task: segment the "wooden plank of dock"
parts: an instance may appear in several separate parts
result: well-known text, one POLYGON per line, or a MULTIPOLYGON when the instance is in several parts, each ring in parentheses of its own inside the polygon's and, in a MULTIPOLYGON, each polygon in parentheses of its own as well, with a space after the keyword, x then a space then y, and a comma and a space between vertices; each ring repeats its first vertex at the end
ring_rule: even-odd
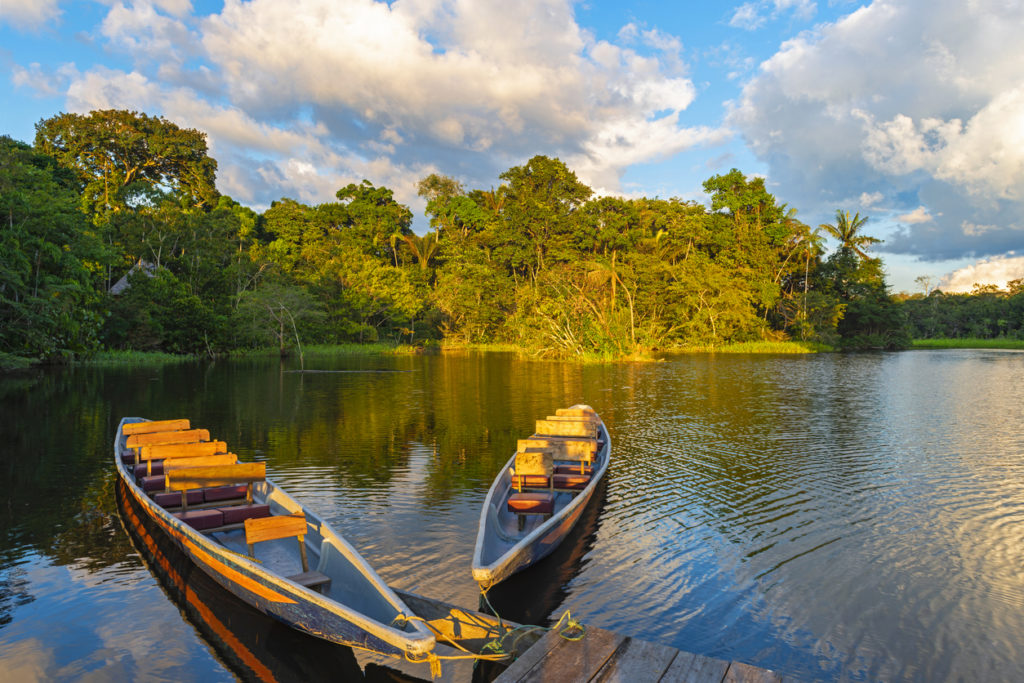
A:
POLYGON ((576 641, 567 640, 550 630, 495 679, 495 683, 538 683, 542 682, 603 683, 751 683, 781 683, 783 678, 774 672, 738 662, 727 662, 624 636, 589 625, 583 639, 576 641))

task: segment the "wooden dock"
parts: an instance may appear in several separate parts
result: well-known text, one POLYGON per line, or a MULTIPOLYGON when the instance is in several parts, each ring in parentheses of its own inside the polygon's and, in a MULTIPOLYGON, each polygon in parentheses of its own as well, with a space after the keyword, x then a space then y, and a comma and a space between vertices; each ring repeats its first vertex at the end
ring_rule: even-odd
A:
MULTIPOLYGON (((720 660, 625 636, 587 625, 585 637, 578 641, 566 640, 553 631, 538 631, 518 639, 517 659, 495 678, 495 683, 543 682, 558 683, 725 683, 781 683, 785 679, 774 672, 743 663, 720 660)), ((440 635, 439 646, 447 639, 473 652, 479 652, 482 646, 518 624, 506 621, 502 623, 492 616, 396 589, 397 594, 416 613, 428 621, 432 629, 440 635)))
POLYGON ((550 630, 495 679, 495 683, 543 682, 562 683, 610 683, 614 682, 631 683, 780 683, 784 679, 776 673, 739 662, 727 662, 628 637, 595 627, 587 627, 586 637, 579 641, 569 641, 550 630))

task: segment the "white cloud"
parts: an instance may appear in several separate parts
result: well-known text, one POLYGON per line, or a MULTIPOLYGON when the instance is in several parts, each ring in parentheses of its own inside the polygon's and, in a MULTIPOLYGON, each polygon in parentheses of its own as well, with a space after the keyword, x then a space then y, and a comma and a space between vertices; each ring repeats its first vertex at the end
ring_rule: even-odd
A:
POLYGON ((898 216, 898 220, 903 223, 914 224, 928 222, 934 219, 925 206, 920 206, 908 213, 898 216))
POLYGON ((77 70, 74 64, 66 64, 54 71, 44 68, 38 63, 31 63, 26 67, 16 64, 12 66, 11 81, 17 87, 33 90, 36 97, 52 97, 64 92, 68 85, 69 81, 77 75, 77 70))
POLYGON ((1019 27, 1024 24, 1024 3, 981 0, 966 3, 955 0, 878 0, 831 24, 823 24, 784 43, 745 86, 741 98, 732 105, 728 122, 738 128, 755 154, 769 165, 773 182, 794 192, 790 198, 806 214, 829 215, 846 197, 881 195, 874 204, 889 207, 890 219, 928 214, 932 221, 907 220, 883 246, 887 252, 919 254, 923 259, 947 259, 1000 254, 1024 242, 1024 52, 1019 49, 1019 27), (966 224, 989 227, 964 230, 966 224))
POLYGON ((1024 256, 1018 256, 1011 252, 1004 256, 987 259, 957 270, 942 278, 939 287, 942 291, 949 293, 970 292, 976 285, 994 285, 1001 289, 1005 289, 1007 283, 1012 280, 1024 278, 1024 256))
POLYGON ((807 20, 813 17, 817 10, 816 2, 811 0, 760 0, 742 4, 735 9, 728 25, 738 28, 751 31, 761 28, 769 19, 776 19, 784 13, 791 11, 793 15, 799 19, 807 20))
POLYGON ((137 2, 128 5, 115 3, 108 12, 100 27, 101 34, 122 48, 133 54, 138 61, 166 61, 179 62, 187 56, 194 55, 197 50, 197 38, 185 24, 183 17, 190 9, 190 3, 166 1, 157 3, 137 2), (160 13, 158 9, 169 11, 171 16, 160 13))
POLYGON ((208 134, 221 188, 242 201, 266 202, 285 193, 305 201, 329 201, 339 186, 364 178, 393 188, 398 199, 416 206, 415 182, 432 170, 457 174, 471 185, 489 186, 499 173, 537 153, 558 156, 575 169, 583 181, 614 192, 627 165, 660 159, 692 146, 723 140, 729 131, 682 125, 680 115, 696 98, 696 89, 687 76, 680 39, 657 29, 627 26, 615 42, 599 41, 575 23, 571 0, 531 0, 513 5, 462 0, 404 0, 390 4, 368 0, 226 1, 219 14, 192 18, 188 1, 113 3, 99 29, 111 48, 127 55, 132 66, 122 71, 96 67, 72 78, 67 90, 69 108, 77 111, 114 106, 153 112, 208 134))
POLYGON ((809 19, 814 16, 817 10, 816 2, 812 0, 773 0, 776 13, 780 13, 791 9, 796 17, 803 19, 809 19))
POLYGON ((760 13, 759 5, 756 3, 744 3, 736 8, 729 23, 730 26, 747 30, 755 30, 763 25, 766 20, 760 13))
POLYGON ((5 22, 18 29, 39 29, 45 24, 56 19, 62 14, 58 6, 58 0, 3 0, 0 4, 0 21, 5 22))
POLYGON ((862 192, 858 199, 858 203, 865 208, 870 208, 876 206, 884 199, 884 195, 880 192, 862 192))

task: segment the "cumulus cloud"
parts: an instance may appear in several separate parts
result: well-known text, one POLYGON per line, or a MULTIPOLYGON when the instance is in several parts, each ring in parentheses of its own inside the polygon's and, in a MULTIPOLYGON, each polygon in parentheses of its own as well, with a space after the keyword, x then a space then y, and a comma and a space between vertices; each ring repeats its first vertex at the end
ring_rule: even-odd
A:
POLYGON ((829 214, 844 197, 882 195, 879 200, 902 225, 886 239, 885 250, 934 260, 998 254, 1019 246, 1024 236, 1024 53, 1019 48, 1019 26, 1024 25, 1024 4, 987 0, 965 3, 954 0, 878 0, 833 23, 822 25, 783 44, 747 84, 727 119, 740 130, 757 157, 769 164, 772 181, 793 191, 792 199, 806 213, 829 214))
POLYGON ((959 293, 972 291, 976 285, 994 285, 1004 290, 1008 282, 1012 280, 1024 278, 1024 256, 1019 256, 1011 252, 1005 256, 987 259, 957 270, 943 277, 938 288, 948 293, 959 293))
POLYGON ((60 16, 61 12, 58 6, 58 0, 3 0, 0 4, 0 20, 20 29, 37 29, 60 16))
POLYGON ((199 129, 207 134, 211 155, 218 160, 218 185, 221 191, 259 208, 284 195, 313 204, 330 200, 338 188, 371 177, 373 182, 399 188, 396 193, 400 200, 415 204, 414 183, 429 172, 419 165, 410 167, 381 157, 369 159, 330 137, 326 127, 318 123, 297 121, 282 125, 258 121, 237 107, 215 105, 197 96, 188 88, 170 88, 136 71, 127 72, 97 67, 80 75, 68 88, 68 110, 82 113, 97 109, 128 108, 157 112, 178 124, 199 129))
POLYGON ((928 222, 934 219, 925 206, 919 206, 911 212, 898 216, 898 220, 903 223, 914 224, 928 222))
POLYGON ((331 199, 338 186, 363 178, 392 187, 399 199, 416 206, 415 182, 432 170, 455 175, 471 186, 489 186, 499 173, 537 153, 560 157, 597 190, 617 191, 627 165, 664 158, 695 145, 712 144, 730 135, 727 130, 683 125, 680 115, 696 98, 696 89, 688 77, 680 39, 662 31, 630 24, 612 41, 599 40, 576 24, 571 0, 528 0, 524 4, 478 3, 465 0, 403 0, 399 2, 303 0, 292 2, 227 0, 218 13, 195 17, 187 0, 140 0, 112 4, 98 30, 108 46, 129 56, 131 66, 124 70, 94 68, 71 79, 67 89, 69 106, 76 110, 113 106, 142 109, 208 132, 224 190, 242 200, 265 199, 278 183, 278 195, 292 191, 299 198, 331 199))

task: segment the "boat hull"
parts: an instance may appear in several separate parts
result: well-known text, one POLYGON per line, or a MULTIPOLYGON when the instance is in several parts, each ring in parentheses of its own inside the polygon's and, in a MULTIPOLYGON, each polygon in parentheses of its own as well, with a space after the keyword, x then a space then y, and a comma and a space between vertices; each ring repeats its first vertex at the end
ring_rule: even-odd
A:
MULTIPOLYGON (((229 550, 176 518, 149 498, 136 483, 120 458, 125 448, 120 426, 114 449, 118 473, 132 514, 142 514, 200 569, 225 589, 255 608, 294 628, 334 643, 362 648, 390 656, 421 656, 434 649, 434 637, 421 628, 409 635, 348 609, 343 605, 265 569, 248 557, 229 550)), ((380 589, 401 614, 412 614, 388 588, 380 589)), ((307 511, 306 516, 327 530, 326 524, 307 511)))
POLYGON ((474 578, 481 587, 486 589, 531 566, 552 553, 572 530, 591 501, 598 486, 606 473, 610 458, 611 445, 607 430, 602 421, 599 425, 599 440, 604 442, 595 459, 593 474, 587 486, 573 497, 569 503, 563 505, 545 522, 522 538, 509 541, 500 554, 492 549, 495 545, 502 546, 495 538, 501 535, 498 517, 511 489, 511 470, 514 464, 515 455, 508 461, 491 486, 482 511, 472 570, 474 578))

